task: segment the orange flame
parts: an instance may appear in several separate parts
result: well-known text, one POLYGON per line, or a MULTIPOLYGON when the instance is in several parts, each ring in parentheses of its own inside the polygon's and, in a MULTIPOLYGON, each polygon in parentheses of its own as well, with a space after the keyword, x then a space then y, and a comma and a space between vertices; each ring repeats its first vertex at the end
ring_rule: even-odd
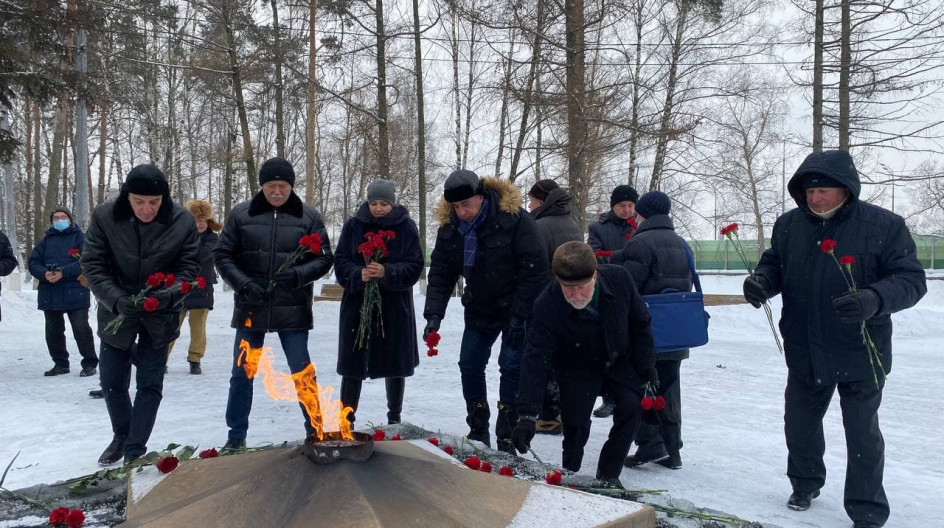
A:
POLYGON ((241 340, 239 347, 240 353, 237 359, 237 366, 241 366, 249 379, 254 379, 260 372, 267 394, 273 399, 286 401, 299 402, 305 409, 318 440, 322 440, 327 437, 353 440, 352 427, 346 416, 353 412, 352 408, 343 406, 340 400, 332 399, 334 389, 329 386, 320 387, 317 382, 314 364, 309 364, 300 372, 289 375, 276 372, 273 366, 273 355, 270 347, 252 348, 246 340, 241 340))

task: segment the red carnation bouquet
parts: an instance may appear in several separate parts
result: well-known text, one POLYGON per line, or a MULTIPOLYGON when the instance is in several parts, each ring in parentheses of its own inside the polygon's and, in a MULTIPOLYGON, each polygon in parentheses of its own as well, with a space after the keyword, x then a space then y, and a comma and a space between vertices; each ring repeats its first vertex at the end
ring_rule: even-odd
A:
MULTIPOLYGON (((183 296, 177 303, 178 304, 195 288, 204 289, 207 283, 203 277, 198 277, 193 281, 178 281, 174 275, 157 272, 148 277, 145 288, 130 298, 134 306, 141 305, 145 312, 155 312, 159 307, 159 300, 149 294, 159 289, 169 289, 176 285, 183 296)), ((104 330, 116 335, 126 318, 123 314, 118 314, 119 315, 107 324, 104 330)))
POLYGON ((424 339, 424 341, 428 348, 427 353, 428 356, 431 357, 437 356, 439 352, 437 347, 440 342, 441 338, 440 334, 434 330, 427 335, 424 339))
MULTIPOLYGON (((753 268, 748 262, 746 255, 739 241, 738 234, 739 227, 737 223, 731 223, 721 229, 720 234, 728 238, 732 243, 736 251, 747 271, 751 279, 755 279, 753 268)), ((780 353, 783 354, 783 349, 779 335, 774 324, 772 309, 766 300, 763 305, 766 316, 780 353)))
MULTIPOLYGON (((382 316, 382 304, 379 281, 372 278, 365 285, 364 294, 360 312, 360 320, 355 341, 356 346, 360 349, 368 349, 372 331, 377 329, 382 337, 384 334, 382 316)), ((381 261, 389 256, 387 241, 397 238, 392 230, 381 230, 376 232, 367 232, 363 237, 367 240, 358 246, 357 251, 364 259, 366 265, 381 261)))
POLYGON ((609 263, 611 258, 613 255, 613 251, 603 250, 595 250, 594 254, 598 262, 604 264, 609 263))
MULTIPOLYGON (((291 267, 299 258, 308 253, 318 255, 321 251, 322 238, 319 233, 306 234, 299 239, 299 244, 276 271, 276 274, 284 271, 291 267)), ((276 282, 273 277, 269 282, 266 291, 270 292, 274 289, 276 282)))
POLYGON ((658 413, 664 410, 666 405, 665 398, 661 395, 656 395, 656 389, 649 383, 644 384, 644 394, 640 402, 642 410, 647 413, 651 412, 652 414, 646 421, 653 424, 661 425, 661 419, 658 413))

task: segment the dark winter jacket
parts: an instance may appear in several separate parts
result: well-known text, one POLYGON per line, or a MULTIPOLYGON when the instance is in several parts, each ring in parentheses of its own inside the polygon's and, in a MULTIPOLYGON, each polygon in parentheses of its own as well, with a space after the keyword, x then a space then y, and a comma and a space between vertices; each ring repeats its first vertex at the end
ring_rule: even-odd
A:
POLYGON ((783 306, 780 328, 784 341, 786 362, 791 372, 817 384, 872 380, 873 372, 860 333, 860 325, 841 322, 832 304, 832 300, 849 292, 834 258, 820 250, 819 243, 826 238, 836 240, 835 257, 854 256, 852 273, 856 286, 873 290, 882 301, 878 313, 865 323, 879 352, 885 371, 890 373, 892 366, 892 325, 890 314, 914 306, 926 292, 925 274, 916 257, 916 246, 902 218, 882 208, 859 201, 860 185, 858 175, 853 166, 837 166, 829 156, 808 157, 788 183, 788 190, 799 207, 780 216, 774 225, 770 249, 765 251, 755 271, 768 282, 771 296, 782 292, 783 306), (803 179, 811 173, 823 174, 839 182, 851 192, 847 203, 830 220, 823 220, 813 214, 806 203, 803 179))
POLYGON ((138 317, 127 317, 117 333, 104 332, 104 328, 117 316, 116 305, 119 298, 126 295, 135 295, 145 288, 147 278, 156 272, 173 273, 180 281, 193 281, 199 272, 198 242, 194 219, 191 214, 171 201, 169 193, 165 193, 157 217, 151 223, 142 223, 133 214, 127 192, 123 191, 116 200, 107 202, 95 209, 84 243, 81 260, 82 270, 98 303, 98 334, 105 343, 120 349, 129 349, 142 327, 147 330, 156 349, 165 346, 179 335, 179 313, 182 307, 177 298, 153 312, 148 312, 138 317))
POLYGON ((582 241, 582 234, 571 216, 571 207, 572 197, 563 189, 558 188, 552 190, 547 196, 542 205, 530 213, 535 219, 539 232, 545 242, 549 264, 552 260, 554 251, 562 244, 569 241, 582 241))
POLYGON ((79 283, 77 278, 81 273, 81 267, 77 258, 69 255, 69 250, 76 249, 81 251, 84 238, 83 231, 72 223, 68 228, 61 232, 53 228, 47 230, 43 239, 38 242, 32 251, 28 260, 28 267, 31 275, 39 281, 38 294, 38 309, 45 311, 68 311, 90 307, 90 290, 79 283), (57 267, 62 273, 62 278, 55 283, 49 283, 44 276, 51 266, 57 267))
MULTIPOLYGON (((668 288, 684 292, 692 291, 693 282, 683 239, 675 233, 672 219, 667 215, 654 215, 641 223, 624 251, 624 266, 630 273, 640 294, 645 295, 657 294, 668 288)), ((657 360, 680 360, 690 357, 687 349, 658 355, 657 360)))
POLYGON ((8 276, 19 265, 12 249, 11 244, 7 236, 0 230, 0 276, 8 276))
POLYGON ((337 372, 341 375, 358 379, 411 376, 419 361, 412 287, 419 279, 423 269, 424 261, 417 228, 405 207, 398 205, 387 215, 381 218, 374 218, 365 202, 353 217, 344 224, 335 252, 335 272, 338 283, 344 287, 340 311, 337 372), (355 345, 363 301, 365 284, 362 280, 361 273, 365 266, 365 261, 356 248, 365 241, 364 233, 390 229, 396 236, 387 242, 389 256, 381 262, 385 269, 385 276, 379 280, 383 335, 376 331, 372 332, 367 351, 355 345))
POLYGON ((631 238, 635 228, 633 223, 620 218, 611 210, 600 215, 599 220, 589 226, 589 230, 587 242, 595 251, 602 250, 612 251, 613 255, 610 259, 610 263, 619 265, 623 263, 624 259, 623 251, 631 238))
POLYGON ((234 207, 221 232, 219 241, 212 252, 219 275, 234 289, 235 303, 231 327, 241 329, 249 318, 252 330, 267 332, 310 330, 313 326, 313 283, 330 271, 333 260, 330 244, 321 216, 315 209, 304 204, 293 191, 286 204, 275 210, 260 190, 250 201, 241 203, 234 207), (306 252, 292 267, 296 277, 294 287, 277 284, 261 305, 250 305, 241 289, 253 280, 266 290, 270 280, 287 258, 298 246, 301 236, 317 233, 321 235, 321 252, 316 255, 306 252))
MULTIPOLYGON (((492 178, 482 180, 490 204, 486 219, 477 230, 477 250, 475 264, 466 280, 462 303, 465 308, 465 324, 481 330, 503 330, 513 316, 527 321, 530 317, 535 298, 547 283, 549 268, 545 247, 531 215, 521 208, 521 194, 510 181, 492 178)), ((458 221, 450 204, 443 198, 436 207, 434 214, 440 224, 429 270, 424 317, 443 317, 450 297, 463 268, 464 238, 458 228, 458 221)))
POLYGON ((622 266, 602 265, 598 268, 598 307, 602 321, 606 351, 586 350, 577 339, 581 322, 580 312, 568 304, 557 281, 548 285, 535 302, 534 321, 521 362, 520 394, 518 400, 518 413, 524 415, 537 415, 541 409, 548 367, 553 368, 558 377, 564 377, 578 371, 603 371, 608 378, 618 381, 642 395, 642 388, 655 361, 649 313, 628 272, 622 266))
POLYGON ((206 280, 207 286, 204 290, 197 289, 193 289, 189 295, 184 299, 184 308, 188 310, 193 309, 213 309, 214 297, 214 293, 213 284, 218 283, 213 258, 212 251, 220 237, 208 227, 204 232, 198 234, 199 242, 199 257, 201 265, 199 276, 202 276, 206 280))

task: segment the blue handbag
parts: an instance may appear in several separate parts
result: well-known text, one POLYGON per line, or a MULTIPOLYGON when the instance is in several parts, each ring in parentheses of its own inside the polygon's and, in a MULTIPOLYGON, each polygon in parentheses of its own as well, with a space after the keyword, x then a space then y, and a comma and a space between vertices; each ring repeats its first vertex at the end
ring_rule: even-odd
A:
POLYGON ((656 355, 702 346, 708 342, 708 314, 704 308, 703 296, 699 278, 695 270, 694 262, 689 246, 683 242, 696 292, 682 292, 671 289, 664 290, 662 293, 642 296, 651 315, 651 328, 654 340, 654 346, 656 355))

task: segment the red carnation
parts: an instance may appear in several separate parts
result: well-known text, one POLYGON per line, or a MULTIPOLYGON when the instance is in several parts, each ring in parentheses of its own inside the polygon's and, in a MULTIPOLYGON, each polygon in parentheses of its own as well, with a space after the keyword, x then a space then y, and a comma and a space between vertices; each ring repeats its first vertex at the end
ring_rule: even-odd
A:
POLYGON ((167 456, 162 458, 157 462, 156 466, 158 470, 162 473, 166 474, 174 470, 179 465, 179 460, 174 456, 167 456))
POLYGON ((59 507, 54 509, 50 512, 49 519, 49 523, 56 526, 64 524, 66 520, 69 513, 69 509, 65 507, 59 507))
POLYGON ((839 258, 839 264, 845 266, 850 266, 855 263, 855 257, 850 255, 849 255, 839 258))
POLYGON ((514 469, 508 465, 504 465, 499 468, 499 475, 503 476, 512 477, 514 474, 514 469))
POLYGON ((385 431, 384 431, 380 429, 376 429, 374 432, 373 439, 375 441, 383 441, 385 438, 385 431))
POLYGON ((481 465, 481 459, 477 456, 471 456, 465 459, 464 464, 468 467, 474 470, 480 469, 481 465))
POLYGON ((309 237, 307 244, 303 244, 313 253, 320 253, 321 249, 321 245, 322 241, 319 233, 312 233, 309 237))
POLYGON ((79 256, 80 252, 79 248, 74 248, 67 251, 68 256, 76 257, 79 256))
POLYGON ((85 521, 85 517, 84 513, 80 510, 76 509, 72 509, 68 514, 65 520, 65 522, 69 528, 78 528, 82 526, 85 521))
POLYGON ((215 448, 211 448, 200 452, 199 454, 199 458, 202 459, 215 458, 219 456, 219 452, 215 448))
POLYGON ((821 241, 820 245, 820 249, 825 253, 832 254, 836 246, 836 241, 828 238, 821 241))
POLYGON ((598 250, 594 252, 595 257, 599 259, 602 258, 608 258, 612 257, 613 253, 612 251, 602 250, 598 250))
POLYGON ((739 226, 737 222, 728 225, 722 228, 720 232, 721 236, 726 236, 730 234, 737 234, 739 226))
POLYGON ((483 461, 479 467, 479 470, 483 472, 490 473, 492 470, 492 464, 486 461, 483 461))
POLYGON ((191 291, 192 287, 192 286, 190 282, 181 282, 180 287, 180 292, 183 294, 187 294, 191 291))
POLYGON ((665 408, 666 404, 665 398, 661 395, 655 397, 653 404, 653 406, 657 411, 661 411, 665 408))
POLYGON ((154 297, 149 297, 144 300, 143 305, 143 309, 147 312, 152 312, 158 309, 159 305, 159 300, 154 297))
POLYGON ((394 231, 390 230, 386 230, 385 233, 386 237, 391 240, 396 239, 396 235, 394 231))
POLYGON ((444 447, 444 452, 450 455, 454 455, 454 451, 452 447, 449 445, 448 445, 444 447))
POLYGON ((427 352, 427 354, 429 357, 433 357, 438 355, 439 353, 438 349, 436 348, 429 348, 427 352))
POLYGON ((154 288, 159 287, 164 281, 166 277, 162 272, 158 272, 149 276, 146 282, 147 286, 154 288))
POLYGON ((439 344, 441 340, 441 336, 438 332, 434 330, 428 334, 424 340, 428 347, 434 348, 439 344))
POLYGON ((438 439, 434 437, 430 437, 428 440, 431 444, 435 446, 439 446, 439 441, 438 439))
POLYGON ((205 289, 207 285, 206 279, 202 276, 198 276, 195 280, 198 289, 205 289))
POLYGON ((174 274, 167 274, 164 281, 164 286, 169 288, 170 287, 174 285, 176 281, 174 274))
POLYGON ((547 473, 545 479, 548 484, 555 485, 560 485, 562 481, 562 475, 559 470, 554 470, 547 473))
POLYGON ((629 240, 633 237, 633 233, 631 232, 630 232, 626 234, 624 238, 627 240, 629 240))
POLYGON ((402 438, 400 434, 398 433, 399 434, 395 434, 391 439, 391 440, 396 441, 402 440, 402 438))
POLYGON ((641 401, 641 408, 646 411, 648 411, 652 409, 654 405, 654 398, 648 396, 644 396, 641 401))

